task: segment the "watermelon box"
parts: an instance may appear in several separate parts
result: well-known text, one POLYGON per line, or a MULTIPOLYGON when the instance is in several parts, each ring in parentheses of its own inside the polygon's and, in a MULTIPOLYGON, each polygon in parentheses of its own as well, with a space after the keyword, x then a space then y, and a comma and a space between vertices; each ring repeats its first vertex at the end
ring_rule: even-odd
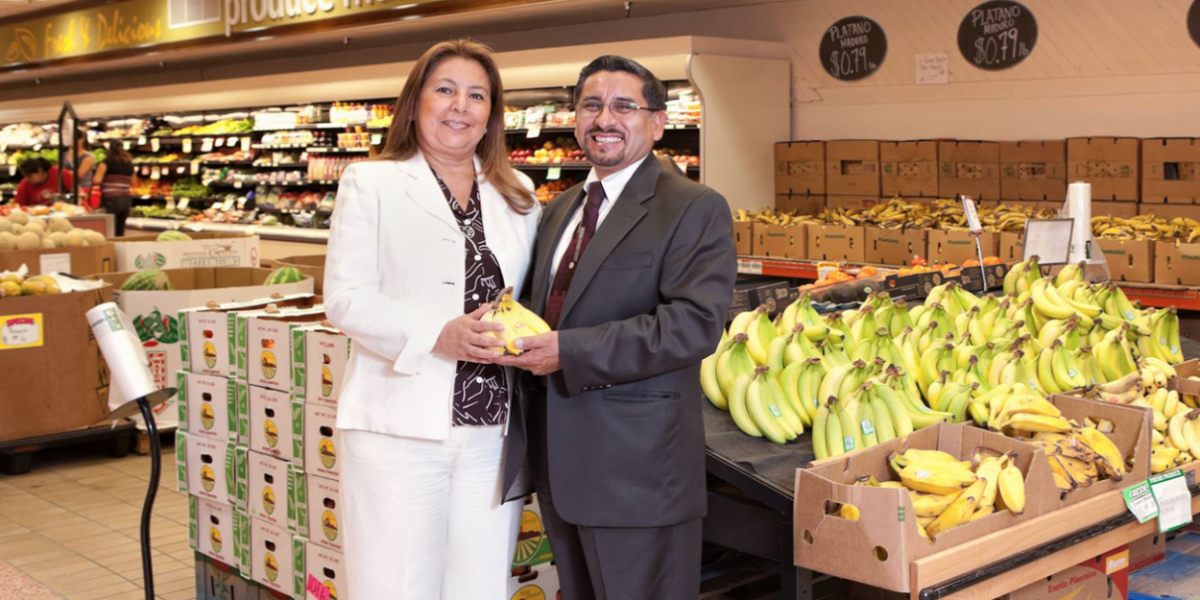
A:
POLYGON ((292 398, 309 403, 319 403, 336 409, 344 379, 351 345, 350 338, 338 330, 324 324, 293 328, 292 333, 292 398))
POLYGON ((177 393, 176 398, 179 403, 179 429, 197 436, 225 442, 234 442, 238 441, 236 381, 224 377, 183 372, 177 373, 177 393))
POLYGON ((176 432, 176 463, 177 489, 197 497, 224 503, 241 508, 245 508, 247 477, 247 450, 232 443, 199 437, 181 432, 176 432))
POLYGON ((307 473, 340 481, 339 449, 342 448, 342 431, 336 427, 337 409, 324 405, 312 403, 302 403, 293 399, 293 463, 301 467, 307 473))
POLYGON ((289 521, 294 520, 295 508, 292 500, 294 484, 290 481, 294 477, 292 464, 280 459, 251 450, 247 456, 248 483, 247 498, 247 511, 250 516, 290 530, 289 521))
POLYGON ((249 384, 239 381, 237 385, 238 407, 238 432, 243 444, 252 450, 271 455, 286 461, 293 462, 293 438, 294 422, 298 417, 293 414, 296 409, 288 393, 249 384))
POLYGON ((295 518, 290 524, 297 535, 305 538, 312 542, 340 552, 344 550, 344 544, 339 525, 342 521, 343 509, 340 482, 313 474, 297 473, 293 495, 293 502, 296 509, 295 518))
POLYGON ((231 565, 236 564, 234 525, 234 511, 231 505, 189 495, 189 545, 193 550, 226 564, 231 565))
POLYGON ((237 346, 238 378, 251 384, 290 393, 292 380, 292 329, 322 321, 325 317, 323 306, 319 305, 308 308, 285 308, 237 313, 237 346))
POLYGON ((119 273, 149 269, 177 269, 211 267, 239 267, 256 268, 260 266, 260 241, 258 236, 224 233, 209 233, 186 231, 186 235, 190 237, 190 241, 158 241, 158 235, 131 236, 115 240, 116 269, 119 273))
POLYGON ((249 553, 249 565, 243 556, 243 565, 248 567, 254 581, 259 583, 273 591, 288 597, 293 591, 295 566, 295 559, 303 554, 304 541, 293 537, 287 528, 271 524, 251 516, 248 520, 249 536, 249 553))
MULTIPOLYGON (((304 551, 296 556, 296 573, 295 588, 293 597, 299 600, 333 600, 339 598, 351 598, 347 590, 348 580, 344 555, 340 552, 309 542, 303 546, 304 551)), ((551 600, 553 596, 546 599, 551 600)))
MULTIPOLYGON (((178 316, 182 309, 207 306, 209 302, 225 303, 250 301, 269 297, 276 293, 286 296, 294 294, 312 294, 313 284, 311 278, 293 283, 268 286, 263 285, 272 272, 267 269, 222 267, 216 268, 171 269, 162 272, 175 289, 169 290, 119 290, 121 286, 137 273, 127 272, 92 276, 114 286, 113 296, 118 305, 132 320, 147 354, 156 385, 162 388, 175 384, 175 374, 183 369, 181 341, 184 334, 178 316)), ((173 400, 155 409, 159 429, 176 428, 177 403, 173 400)), ((109 395, 109 407, 116 408, 128 400, 114 388, 109 395)))
POLYGON ((229 377, 236 377, 236 312, 258 310, 270 307, 309 307, 315 304, 316 297, 311 294, 273 294, 267 298, 261 298, 246 302, 219 303, 213 302, 205 306, 188 308, 179 311, 178 322, 180 326, 181 359, 184 371, 229 377))

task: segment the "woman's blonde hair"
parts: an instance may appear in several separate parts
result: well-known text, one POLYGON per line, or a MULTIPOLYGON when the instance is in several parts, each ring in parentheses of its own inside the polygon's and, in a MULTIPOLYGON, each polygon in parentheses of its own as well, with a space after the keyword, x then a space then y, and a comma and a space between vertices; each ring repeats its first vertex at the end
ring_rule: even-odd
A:
POLYGON ((420 94, 436 66, 446 59, 456 57, 476 62, 485 70, 489 81, 491 108, 484 137, 477 145, 475 153, 480 159, 485 181, 496 187, 512 210, 525 215, 534 207, 534 195, 523 186, 509 163, 503 125, 504 107, 504 94, 502 82, 490 48, 483 44, 465 39, 458 39, 439 43, 430 48, 415 64, 395 105, 393 121, 378 159, 383 160, 405 160, 413 156, 419 148, 416 121, 420 100, 420 94))

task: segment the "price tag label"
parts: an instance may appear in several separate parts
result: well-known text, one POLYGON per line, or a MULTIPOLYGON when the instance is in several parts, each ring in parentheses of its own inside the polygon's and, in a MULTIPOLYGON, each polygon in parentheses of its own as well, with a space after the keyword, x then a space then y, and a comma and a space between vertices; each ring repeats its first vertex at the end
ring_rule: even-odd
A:
POLYGON ((153 138, 150 143, 152 152, 158 152, 161 147, 161 140, 158 138, 153 138))
POLYGON ((145 166, 144 165, 141 169, 141 175, 144 177, 149 176, 150 172, 150 171, 149 167, 145 166))
POLYGON ((682 173, 686 174, 687 172, 688 166, 685 162, 675 161, 675 164, 679 169, 682 173))
POLYGON ((738 274, 762 275, 762 261, 742 260, 738 260, 738 274))
POLYGON ((248 202, 248 198, 244 196, 238 198, 236 203, 239 210, 244 209, 245 204, 248 202))
POLYGON ((39 257, 40 269, 40 274, 63 273, 71 273, 71 256, 67 253, 59 254, 44 254, 39 257))
POLYGON ((96 135, 94 130, 89 129, 86 134, 86 138, 89 144, 90 145, 95 143, 96 135))
POLYGON ((381 144, 383 138, 382 134, 376 133, 371 135, 371 143, 373 146, 377 146, 381 144))
POLYGON ((536 138, 540 136, 542 128, 540 124, 530 125, 527 131, 527 138, 536 138))
POLYGON ((199 232, 203 231, 204 227, 201 223, 191 223, 185 227, 190 230, 195 232, 199 232))
POLYGON ((150 174, 150 178, 153 180, 159 180, 161 177, 161 173, 159 167, 152 167, 150 174))
POLYGON ((34 145, 32 149, 35 152, 39 152, 42 148, 42 144, 38 144, 34 145))
POLYGON ((971 233, 978 235, 983 232, 974 201, 966 196, 962 198, 964 211, 968 222, 968 227, 971 233))
POLYGON ((122 145, 124 150, 129 151, 132 147, 132 143, 127 140, 122 142, 122 145))
POLYGON ((13 165, 10 165, 8 169, 9 176, 15 176, 17 172, 17 166, 13 165))
POLYGON ((213 142, 213 146, 217 148, 223 147, 225 143, 225 139, 223 138, 216 138, 213 142))
POLYGON ((176 208, 175 200, 172 196, 168 196, 165 198, 166 202, 166 208, 172 210, 176 208))
POLYGON ((1176 470, 1151 477, 1147 482, 1158 506, 1159 532, 1164 533, 1178 529, 1192 522, 1193 518, 1191 507, 1191 496, 1182 470, 1176 470))
POLYGON ((185 197, 177 204, 176 208, 181 211, 186 210, 186 209, 190 202, 190 198, 185 197))
POLYGON ((252 142, 252 138, 248 137, 241 138, 241 150, 244 152, 248 152, 251 150, 252 142))
POLYGON ((1123 493, 1126 505, 1130 512, 1138 519, 1139 523, 1145 523, 1158 516, 1158 507, 1149 486, 1147 482, 1142 483, 1128 488, 1123 493))
POLYGON ((187 167, 183 166, 178 166, 176 169, 176 174, 182 175, 182 174, 186 173, 187 169, 187 167))
POLYGON ((214 146, 213 138, 204 138, 201 142, 201 151, 206 153, 212 151, 214 146))
POLYGON ((147 139, 144 135, 138 137, 137 143, 140 147, 141 146, 145 145, 147 143, 147 139))
POLYGON ((230 136, 227 141, 227 147, 231 148, 235 148, 238 146, 239 138, 235 136, 230 136))
POLYGON ((200 169, 200 161, 194 161, 190 163, 190 174, 195 175, 199 173, 200 169))
POLYGON ((547 170, 547 174, 546 179, 552 181, 561 179, 561 167, 552 167, 547 170))
POLYGON ((43 312, 34 314, 6 315, 0 319, 0 350, 5 350, 36 347, 40 347, 44 345, 43 330, 43 312))
POLYGON ((235 180, 233 183, 233 187, 236 189, 242 189, 244 183, 240 180, 235 180))
POLYGON ((182 152, 186 154, 192 152, 192 138, 184 138, 182 141, 182 152))
POLYGON ((236 200, 237 199, 231 196, 225 200, 225 201, 222 205, 222 211, 228 211, 232 209, 236 200))

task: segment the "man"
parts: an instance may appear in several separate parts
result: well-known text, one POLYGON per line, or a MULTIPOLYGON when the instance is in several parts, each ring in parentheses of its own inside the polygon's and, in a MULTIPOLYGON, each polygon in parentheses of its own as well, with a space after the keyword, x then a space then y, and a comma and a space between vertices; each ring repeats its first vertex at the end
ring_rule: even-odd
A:
MULTIPOLYGON (((52 165, 48 160, 41 158, 31 158, 23 161, 19 168, 24 178, 19 184, 15 196, 15 203, 19 206, 52 205, 54 201, 53 195, 58 193, 58 175, 59 167, 52 165)), ((69 172, 63 171, 63 191, 70 191, 72 184, 72 176, 69 172)))
POLYGON ((605 55, 583 68, 576 89, 576 138, 594 166, 585 183, 566 191, 547 208, 541 220, 528 303, 553 327, 550 333, 517 340, 526 353, 497 361, 526 370, 538 377, 524 377, 508 440, 504 487, 509 498, 521 493, 512 486, 526 455, 556 558, 565 600, 695 600, 700 590, 701 519, 706 513, 704 434, 701 415, 700 362, 718 343, 731 300, 737 268, 730 209, 721 194, 664 169, 650 151, 665 129, 665 85, 636 61, 605 55))

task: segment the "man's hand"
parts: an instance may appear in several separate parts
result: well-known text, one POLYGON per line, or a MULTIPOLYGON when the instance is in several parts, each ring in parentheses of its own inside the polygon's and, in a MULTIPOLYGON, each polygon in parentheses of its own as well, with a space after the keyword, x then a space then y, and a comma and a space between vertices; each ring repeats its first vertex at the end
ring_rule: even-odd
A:
POLYGON ((561 368, 560 362, 557 330, 540 335, 518 338, 513 344, 525 351, 519 356, 506 356, 502 358, 495 359, 494 363, 528 370, 536 375, 543 376, 556 372, 561 368))

